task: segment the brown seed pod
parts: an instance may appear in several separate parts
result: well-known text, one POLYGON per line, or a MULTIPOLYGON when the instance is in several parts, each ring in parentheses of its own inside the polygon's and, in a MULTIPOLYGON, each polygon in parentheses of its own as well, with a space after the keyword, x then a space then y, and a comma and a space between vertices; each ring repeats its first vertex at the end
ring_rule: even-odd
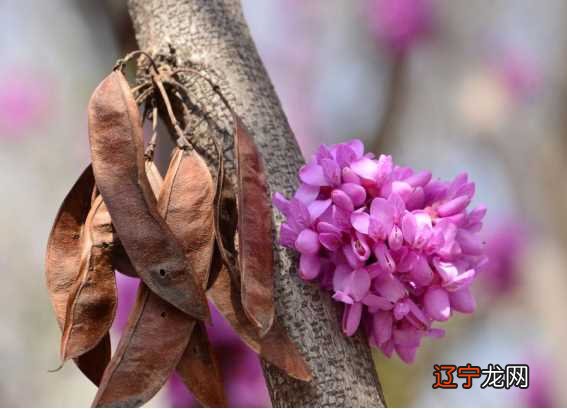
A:
POLYGON ((189 344, 179 362, 176 369, 181 379, 192 393, 195 398, 205 407, 228 407, 224 391, 221 372, 217 357, 208 339, 206 328, 202 322, 198 322, 195 327, 189 344))
POLYGON ((138 108, 125 78, 119 71, 114 71, 104 79, 94 92, 89 103, 89 133, 94 174, 98 188, 107 206, 123 246, 139 276, 150 289, 164 299, 186 313, 202 320, 208 319, 209 315, 208 307, 202 289, 197 286, 185 260, 183 249, 165 222, 158 213, 153 203, 151 188, 145 171, 143 139, 138 108))
POLYGON ((100 195, 95 200, 85 223, 83 244, 84 252, 81 258, 78 279, 75 284, 72 294, 69 298, 61 346, 61 357, 62 361, 80 356, 95 347, 108 332, 114 319, 116 309, 117 299, 115 276, 111 259, 114 236, 112 225, 108 219, 106 210, 99 211, 104 204, 100 195))
MULTIPOLYGON (((175 149, 158 204, 159 210, 166 209, 165 219, 172 229, 175 235, 183 244, 188 262, 194 272, 196 281, 204 289, 207 285, 214 248, 214 211, 215 187, 211 175, 205 162, 195 150, 175 149)), ((198 323, 191 336, 191 340, 180 360, 176 369, 181 379, 198 400, 206 407, 226 406, 221 375, 212 349, 209 344, 205 327, 198 323)))
POLYGON ((174 369, 189 342, 188 334, 192 332, 195 321, 188 318, 186 314, 175 308, 149 290, 142 282, 139 287, 136 303, 112 360, 105 371, 97 394, 93 403, 93 407, 139 407, 148 401, 158 392, 174 369))
MULTIPOLYGON (((81 243, 81 233, 91 205, 91 198, 94 187, 94 179, 91 166, 85 169, 64 200, 55 219, 48 241, 46 256, 46 281, 48 290, 59 326, 63 330, 65 323, 68 301, 78 274, 82 248, 81 243)), ((110 339, 107 334, 97 346, 75 360, 78 367, 97 386, 100 382, 103 371, 110 359, 110 339)))
POLYGON ((310 381, 312 377, 310 370, 283 327, 276 320, 268 333, 264 337, 260 338, 255 327, 248 319, 243 310, 240 292, 231 280, 227 269, 223 266, 217 279, 207 294, 215 306, 247 345, 264 359, 282 370, 289 376, 302 381, 310 381))
POLYGON ((239 266, 241 277, 242 305, 247 316, 258 328, 261 336, 267 333, 272 325, 274 317, 273 290, 273 260, 272 237, 272 214, 262 160, 254 142, 239 118, 235 115, 236 124, 235 141, 235 157, 237 176, 238 238, 239 266))
MULTIPOLYGON (((196 321, 192 318, 148 291, 142 283, 137 301, 117 350, 104 376, 93 406, 104 406, 141 405, 153 397, 163 385, 187 349, 196 321)), ((207 280, 213 249, 213 207, 214 189, 212 179, 205 164, 195 151, 187 151, 175 149, 160 195, 157 206, 160 213, 171 227, 175 236, 183 245, 188 263, 195 275, 196 281, 203 289, 207 280)), ((182 377, 207 354, 202 354, 181 367, 182 377)), ((216 395, 204 397, 214 402, 224 397, 216 395)), ((199 373, 199 376, 206 376, 215 372, 199 373)), ((203 364, 200 368, 209 368, 203 364)), ((189 371, 189 376, 195 375, 189 371)))
MULTIPOLYGON (((114 240, 112 256, 113 264, 114 268, 121 273, 131 277, 139 277, 120 241, 117 235, 115 235, 114 240)), ((154 203, 155 201, 155 197, 158 197, 163 183, 163 179, 159 171, 152 159, 145 159, 145 168, 149 183, 154 196, 154 203)), ((110 213, 105 213, 110 222, 110 213)), ((99 211, 107 210, 105 205, 103 203, 103 209, 99 211)))

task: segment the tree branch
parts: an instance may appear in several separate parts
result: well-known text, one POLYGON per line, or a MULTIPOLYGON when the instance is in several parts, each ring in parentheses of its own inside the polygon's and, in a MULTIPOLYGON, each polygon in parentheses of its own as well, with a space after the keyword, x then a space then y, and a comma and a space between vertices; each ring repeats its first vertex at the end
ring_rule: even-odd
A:
MULTIPOLYGON (((217 80, 223 93, 249 129, 264 157, 270 191, 291 195, 297 187, 297 173, 304 161, 267 73, 260 59, 246 23, 238 0, 129 0, 129 7, 140 48, 153 53, 170 53, 169 44, 175 49, 178 63, 182 65, 188 61, 206 64, 222 76, 223 80, 217 80)), ((274 244, 276 259, 276 304, 278 318, 286 328, 306 359, 314 374, 314 380, 307 384, 289 378, 275 368, 263 363, 273 406, 364 406, 385 406, 369 347, 361 335, 349 339, 340 332, 338 313, 327 294, 323 294, 314 286, 303 283, 297 275, 297 258, 293 252, 274 244)), ((192 129, 194 136, 204 142, 220 128, 228 131, 217 134, 224 139, 228 171, 232 172, 233 166, 231 153, 232 141, 228 116, 222 104, 213 102, 214 93, 201 83, 200 86, 190 85, 194 101, 201 106, 192 113, 184 112, 185 124, 199 124, 198 129, 192 129), (203 111, 216 120, 216 127, 208 126, 192 117, 202 115, 203 111)), ((281 216, 274 214, 276 227, 281 223, 281 216)), ((215 155, 211 154, 208 159, 214 161, 215 155)))

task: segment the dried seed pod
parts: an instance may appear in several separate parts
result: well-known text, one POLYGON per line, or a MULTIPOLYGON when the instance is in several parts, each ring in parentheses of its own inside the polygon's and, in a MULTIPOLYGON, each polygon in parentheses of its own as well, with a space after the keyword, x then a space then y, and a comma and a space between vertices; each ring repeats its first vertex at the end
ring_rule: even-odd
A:
POLYGON ((153 160, 147 159, 145 161, 145 169, 146 173, 151 189, 153 193, 153 197, 155 198, 159 197, 160 190, 163 184, 163 178, 159 170, 155 164, 153 160))
POLYGON ((139 407, 148 401, 158 392, 174 369, 189 342, 189 336, 196 321, 189 319, 187 315, 160 298, 149 290, 142 282, 139 287, 136 303, 115 353, 103 376, 98 392, 93 403, 93 407, 139 407))
MULTIPOLYGON (((215 244, 214 228, 214 210, 215 186, 208 168, 201 156, 193 149, 189 150, 175 149, 158 203, 159 212, 167 208, 165 218, 175 235, 183 244, 188 262, 195 275, 196 282, 205 289, 208 279, 215 244)), ((213 351, 208 342, 206 330, 199 322, 191 335, 191 340, 180 360, 176 369, 181 379, 198 400, 206 407, 226 406, 221 374, 215 359, 213 351)))
POLYGON ((261 158, 254 141, 248 133, 241 120, 235 115, 236 124, 235 141, 235 157, 237 176, 238 236, 239 266, 241 277, 242 305, 247 316, 258 328, 261 336, 267 333, 271 327, 274 317, 273 288, 272 214, 264 170, 261 158))
POLYGON ((115 276, 112 264, 112 245, 114 241, 114 232, 106 211, 98 212, 104 204, 101 196, 98 196, 93 203, 85 224, 83 246, 85 250, 81 258, 79 273, 79 277, 74 286, 73 294, 69 298, 61 347, 61 355, 62 361, 80 356, 95 347, 108 332, 114 319, 116 309, 117 299, 115 276))
MULTIPOLYGON (((124 334, 105 374, 93 405, 104 406, 141 405, 153 397, 163 385, 187 349, 196 320, 147 291, 146 285, 142 285, 134 310, 131 314, 124 334)), ((196 152, 175 149, 159 198, 157 208, 182 244, 187 261, 195 275, 196 282, 203 289, 207 280, 214 242, 213 229, 213 206, 214 191, 213 182, 206 165, 196 152)), ((181 367, 184 376, 186 368, 191 369, 207 354, 202 353, 195 359, 181 367)), ((223 396, 205 396, 213 402, 223 396)), ((201 376, 215 374, 211 372, 198 374, 201 376)), ((204 363, 200 368, 209 368, 204 363)))
MULTIPOLYGON (((114 268, 121 273, 131 277, 138 277, 138 275, 132 264, 119 239, 116 235, 115 237, 112 256, 114 268)), ((159 171, 152 159, 145 159, 145 168, 149 183, 154 196, 154 203, 155 201, 155 197, 158 197, 163 183, 163 179, 159 171)), ((107 209, 104 203, 100 211, 101 212, 107 209)), ((106 213, 106 214, 110 222, 110 214, 106 213)))
POLYGON ((159 215, 154 205, 150 184, 145 172, 143 139, 138 108, 123 74, 114 70, 95 90, 89 103, 89 133, 94 174, 98 188, 107 206, 123 246, 139 276, 150 289, 164 299, 186 313, 200 319, 208 319, 209 315, 208 307, 202 290, 195 282, 185 260, 183 249, 165 222, 159 215))
POLYGON ((254 325, 247 318, 242 308, 240 292, 231 280, 227 269, 223 266, 217 279, 207 294, 215 306, 247 345, 264 359, 285 372, 289 376, 302 381, 310 381, 312 377, 310 370, 293 343, 289 338, 284 328, 276 320, 268 333, 264 337, 260 338, 254 325))
MULTIPOLYGON (((59 326, 63 330, 65 323, 68 301, 79 272, 79 266, 81 255, 81 233, 91 205, 91 198, 94 187, 94 179, 91 166, 85 169, 64 200, 55 219, 48 241, 46 256, 46 281, 48 290, 59 326)), ((103 371, 110 359, 110 339, 107 334, 97 346, 75 360, 78 367, 97 386, 100 382, 103 371)))
POLYGON ((227 267, 231 277, 236 286, 240 287, 240 275, 236 261, 235 237, 237 221, 236 198, 233 190, 229 188, 229 184, 224 173, 223 157, 221 152, 219 159, 217 178, 216 190, 214 202, 215 208, 215 234, 216 242, 208 285, 207 289, 211 287, 216 279, 223 265, 227 267))
POLYGON ((176 369, 181 379, 192 393, 195 398, 205 407, 228 407, 224 391, 221 372, 217 357, 208 339, 206 328, 202 322, 198 322, 195 327, 189 344, 179 362, 176 369))

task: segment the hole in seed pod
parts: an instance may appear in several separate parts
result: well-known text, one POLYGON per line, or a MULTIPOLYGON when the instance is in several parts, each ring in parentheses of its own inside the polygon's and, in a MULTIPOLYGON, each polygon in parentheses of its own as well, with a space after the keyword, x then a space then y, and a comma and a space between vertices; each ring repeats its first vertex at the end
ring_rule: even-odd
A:
POLYGON ((78 233, 74 234, 72 238, 75 240, 81 239, 80 238, 80 234, 76 234, 78 233))
POLYGON ((103 248, 107 248, 111 245, 109 243, 105 242, 103 242, 102 245, 103 248))
POLYGON ((165 270, 161 269, 160 269, 159 273, 161 277, 165 277, 167 273, 166 272, 165 270))
POLYGON ((166 318, 166 314, 167 315, 165 311, 161 313, 161 317, 164 318, 166 318))

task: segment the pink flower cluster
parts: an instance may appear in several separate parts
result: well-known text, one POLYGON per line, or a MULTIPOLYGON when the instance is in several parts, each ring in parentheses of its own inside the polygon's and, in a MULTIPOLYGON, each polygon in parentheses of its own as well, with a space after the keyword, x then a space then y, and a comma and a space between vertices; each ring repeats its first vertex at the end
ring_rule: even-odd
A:
POLYGON ((334 300, 344 304, 342 327, 345 334, 351 337, 360 326, 366 331, 370 344, 380 348, 389 358, 395 350, 404 362, 412 363, 423 336, 441 337, 444 333, 442 329, 432 328, 433 321, 447 321, 454 311, 469 313, 475 310, 475 301, 470 291, 470 286, 480 266, 485 263, 483 244, 478 235, 486 209, 482 206, 466 211, 475 191, 475 186, 465 173, 448 182, 432 179, 430 171, 416 172, 409 168, 394 165, 391 156, 366 154, 360 139, 331 146, 322 145, 312 159, 299 173, 301 184, 290 201, 277 192, 272 201, 287 219, 280 229, 281 245, 296 249, 300 254, 299 274, 304 280, 318 282, 322 288, 332 291, 334 300))

